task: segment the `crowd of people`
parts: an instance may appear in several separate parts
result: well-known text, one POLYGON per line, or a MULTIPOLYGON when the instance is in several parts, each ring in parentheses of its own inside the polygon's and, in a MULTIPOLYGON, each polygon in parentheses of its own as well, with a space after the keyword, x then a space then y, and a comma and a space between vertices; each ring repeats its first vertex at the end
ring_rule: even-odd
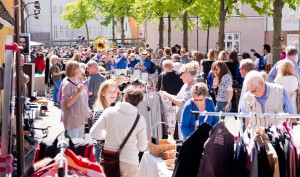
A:
MULTIPOLYGON (((280 62, 274 63, 270 46, 266 43, 262 48, 262 56, 252 49, 254 60, 249 53, 243 53, 240 57, 237 50, 227 51, 217 51, 210 49, 206 55, 196 51, 190 52, 176 44, 173 48, 166 47, 162 49, 151 49, 149 45, 144 48, 133 47, 104 50, 98 50, 92 47, 88 48, 69 48, 33 49, 29 58, 35 65, 37 74, 45 73, 46 77, 45 82, 53 81, 53 99, 55 106, 61 107, 63 115, 63 124, 68 135, 72 138, 84 138, 85 124, 89 124, 89 130, 98 145, 95 149, 95 159, 99 162, 101 148, 104 142, 104 149, 117 151, 136 118, 138 113, 137 105, 143 100, 143 92, 136 87, 131 86, 120 92, 117 82, 112 77, 119 70, 125 71, 124 76, 133 79, 143 80, 157 92, 161 98, 171 101, 176 110, 176 119, 175 138, 186 140, 195 129, 195 115, 191 115, 191 110, 205 112, 238 112, 277 113, 285 112, 291 114, 298 113, 296 98, 299 84, 298 80, 300 73, 298 62, 298 48, 291 46, 284 47, 280 62)), ((135 176, 138 168, 138 153, 147 149, 146 125, 142 115, 136 129, 131 135, 120 155, 122 176, 135 176)), ((206 122, 214 126, 219 120, 218 116, 200 116, 199 123, 206 122)))

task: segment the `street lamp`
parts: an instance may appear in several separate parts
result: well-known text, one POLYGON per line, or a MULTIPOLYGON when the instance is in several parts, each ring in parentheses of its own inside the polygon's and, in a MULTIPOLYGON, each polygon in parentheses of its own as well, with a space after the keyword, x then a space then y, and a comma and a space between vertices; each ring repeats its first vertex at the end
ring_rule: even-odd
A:
POLYGON ((34 14, 29 14, 25 19, 26 29, 25 33, 27 33, 28 29, 27 28, 28 24, 27 26, 27 19, 31 16, 35 16, 35 19, 39 19, 39 14, 35 11, 34 10, 34 14))
MULTIPOLYGON (((30 2, 25 4, 22 0, 21 18, 22 19, 21 22, 21 31, 23 34, 25 30, 23 29, 25 29, 24 26, 24 11, 27 5, 28 6, 30 4, 34 4, 34 14, 38 14, 40 14, 41 7, 40 6, 40 2, 38 1, 30 2)), ((34 15, 32 14, 31 14, 27 16, 26 21, 26 27, 27 25, 27 18, 32 15, 34 15)), ((38 19, 37 17, 36 19, 38 19)))

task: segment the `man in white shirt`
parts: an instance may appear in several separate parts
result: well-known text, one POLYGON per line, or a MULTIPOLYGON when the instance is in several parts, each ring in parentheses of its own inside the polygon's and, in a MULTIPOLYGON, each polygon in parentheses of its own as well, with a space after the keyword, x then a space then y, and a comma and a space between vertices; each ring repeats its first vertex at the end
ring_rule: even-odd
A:
POLYGON ((173 54, 171 58, 171 60, 173 63, 173 70, 177 71, 179 74, 179 71, 182 66, 183 65, 180 61, 181 58, 179 54, 173 54))

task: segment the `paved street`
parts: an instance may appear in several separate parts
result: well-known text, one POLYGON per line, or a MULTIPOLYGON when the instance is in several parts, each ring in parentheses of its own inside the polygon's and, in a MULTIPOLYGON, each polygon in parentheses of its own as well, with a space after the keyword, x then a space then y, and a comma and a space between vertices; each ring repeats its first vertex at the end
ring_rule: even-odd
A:
MULTIPOLYGON (((64 130, 63 125, 60 121, 61 115, 61 110, 53 105, 53 102, 48 100, 48 111, 46 111, 44 115, 40 116, 40 119, 36 119, 34 122, 34 126, 37 128, 44 128, 48 126, 52 126, 49 128, 48 137, 45 139, 55 139, 59 133, 60 133, 64 130)), ((35 152, 34 150, 32 153, 25 157, 25 167, 29 166, 31 163, 33 159, 35 152)), ((38 137, 38 140, 42 135, 42 131, 38 130, 36 132, 36 137, 38 137)), ((27 151, 25 149, 25 155, 27 151)))

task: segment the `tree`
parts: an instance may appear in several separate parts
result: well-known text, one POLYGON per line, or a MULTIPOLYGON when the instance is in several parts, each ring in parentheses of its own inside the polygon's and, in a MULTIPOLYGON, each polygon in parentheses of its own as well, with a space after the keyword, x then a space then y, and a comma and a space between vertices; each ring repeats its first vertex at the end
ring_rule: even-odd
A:
POLYGON ((133 0, 87 0, 89 3, 97 9, 99 10, 99 13, 107 17, 113 17, 120 21, 121 25, 121 33, 122 45, 124 45, 125 36, 124 23, 125 17, 129 17, 132 16, 132 6, 133 6, 135 1, 133 0))
POLYGON ((139 24, 143 23, 145 21, 149 21, 153 23, 157 22, 158 19, 159 23, 159 29, 158 27, 159 35, 159 48, 162 49, 164 44, 164 34, 163 36, 164 28, 164 15, 167 14, 171 14, 175 12, 177 8, 174 5, 175 0, 136 0, 132 8, 132 14, 139 24))
POLYGON ((273 27, 274 25, 273 42, 272 49, 274 63, 278 61, 280 57, 281 49, 280 43, 282 22, 282 10, 285 4, 286 4, 291 8, 295 10, 296 9, 295 4, 299 4, 299 0, 257 0, 259 1, 253 0, 244 0, 244 1, 252 6, 252 8, 260 14, 265 14, 273 17, 273 27))
POLYGON ((60 16, 65 20, 66 20, 70 22, 70 28, 75 29, 79 29, 83 27, 84 25, 86 28, 87 34, 87 41, 89 45, 89 33, 87 23, 89 20, 93 20, 93 19, 97 20, 95 13, 95 8, 89 4, 86 0, 77 0, 75 1, 66 5, 66 11, 60 16))
POLYGON ((189 13, 194 16, 198 16, 200 17, 198 22, 196 25, 205 30, 207 30, 206 53, 208 51, 209 45, 209 34, 210 28, 217 27, 219 26, 219 18, 218 14, 219 10, 218 4, 219 6, 219 0, 213 0, 209 1, 205 0, 197 0, 193 5, 188 8, 189 13))
POLYGON ((100 24, 105 26, 109 26, 107 25, 112 24, 112 40, 114 44, 116 42, 115 37, 115 27, 116 23, 115 18, 114 16, 105 16, 103 20, 100 24))

